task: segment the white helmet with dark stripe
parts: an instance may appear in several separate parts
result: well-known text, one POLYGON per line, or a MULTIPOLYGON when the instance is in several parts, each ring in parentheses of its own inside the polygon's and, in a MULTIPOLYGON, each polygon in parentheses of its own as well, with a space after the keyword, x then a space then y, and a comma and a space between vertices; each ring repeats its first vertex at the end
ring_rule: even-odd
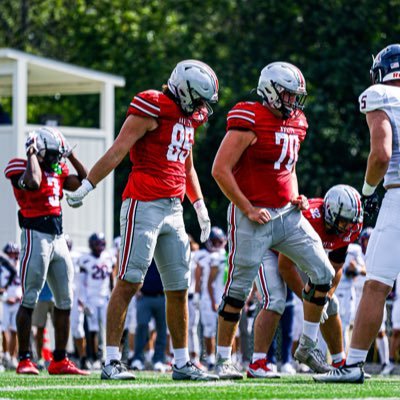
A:
POLYGON ((345 233, 351 233, 354 227, 363 222, 363 212, 360 195, 356 189, 348 185, 341 184, 333 186, 331 189, 329 189, 324 198, 324 217, 327 224, 339 232, 344 232, 343 228, 345 227, 345 233))
POLYGON ((304 103, 307 95, 306 88, 306 83, 303 75, 299 69, 292 64, 285 62, 273 62, 265 67, 261 72, 257 88, 257 92, 270 107, 279 110, 285 120, 291 116, 293 111, 298 112, 304 108, 304 103))
POLYGON ((188 114, 192 114, 197 110, 201 110, 205 106, 209 117, 213 111, 209 104, 218 102, 218 91, 219 87, 217 77, 214 71, 206 64, 200 61, 194 60, 185 60, 178 63, 172 72, 168 82, 168 88, 174 96, 182 110, 188 114))

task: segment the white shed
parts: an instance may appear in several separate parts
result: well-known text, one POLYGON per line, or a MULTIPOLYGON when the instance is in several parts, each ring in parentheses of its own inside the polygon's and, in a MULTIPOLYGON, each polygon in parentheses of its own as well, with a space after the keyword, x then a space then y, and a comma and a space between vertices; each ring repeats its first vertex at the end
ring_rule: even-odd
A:
MULTIPOLYGON (((8 240, 20 242, 19 237, 20 230, 18 225, 17 214, 18 207, 14 198, 10 182, 5 179, 3 171, 9 160, 14 157, 25 157, 24 145, 27 133, 40 125, 27 124, 27 116, 28 96, 41 96, 99 94, 99 129, 64 126, 58 127, 65 135, 71 145, 77 145, 76 151, 78 156, 89 169, 111 144, 114 139, 114 95, 115 87, 123 87, 126 81, 121 77, 29 54, 12 49, 4 48, 0 50, 0 97, 12 97, 12 125, 0 125, 0 221, 0 250, 8 240)), ((103 231, 109 244, 112 244, 113 228, 113 174, 109 175, 86 200, 82 208, 71 209, 63 200, 64 232, 69 233, 77 246, 87 246, 87 240, 90 233, 103 231)))

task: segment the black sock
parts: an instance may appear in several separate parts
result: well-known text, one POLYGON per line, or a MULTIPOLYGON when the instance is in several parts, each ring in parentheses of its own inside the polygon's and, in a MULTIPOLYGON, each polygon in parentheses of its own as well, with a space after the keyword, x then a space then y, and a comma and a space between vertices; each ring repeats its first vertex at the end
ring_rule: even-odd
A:
POLYGON ((66 350, 56 350, 58 349, 54 350, 53 355, 54 361, 60 361, 66 358, 67 354, 66 350))
POLYGON ((19 360, 22 361, 27 359, 31 359, 31 355, 30 351, 19 351, 19 360))

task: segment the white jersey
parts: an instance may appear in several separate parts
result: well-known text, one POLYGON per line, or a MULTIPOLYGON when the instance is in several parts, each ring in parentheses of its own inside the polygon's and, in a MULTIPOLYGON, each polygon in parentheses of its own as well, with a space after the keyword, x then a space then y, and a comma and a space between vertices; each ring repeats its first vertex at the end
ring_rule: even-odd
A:
POLYGON ((357 264, 361 266, 364 265, 364 256, 362 252, 362 249, 360 245, 355 243, 351 243, 348 247, 347 254, 343 266, 343 274, 341 278, 340 282, 336 290, 337 291, 343 292, 352 290, 357 280, 362 280, 362 276, 359 275, 355 277, 346 275, 346 271, 350 263, 355 260, 357 264))
POLYGON ((201 295, 201 302, 210 302, 210 296, 208 286, 208 284, 211 268, 216 267, 218 268, 216 277, 212 283, 212 288, 215 302, 219 305, 224 289, 224 274, 226 263, 226 252, 223 248, 219 250, 211 253, 207 251, 207 256, 204 256, 198 264, 202 267, 201 295))
POLYGON ((196 260, 196 253, 201 250, 197 250, 197 251, 191 253, 189 264, 190 272, 190 285, 188 291, 189 294, 194 294, 195 292, 195 288, 196 284, 195 279, 195 274, 197 265, 196 260))
POLYGON ((361 113, 365 113, 376 110, 383 110, 389 118, 392 130, 392 154, 387 171, 384 178, 384 186, 395 184, 400 184, 400 87, 380 84, 376 84, 371 86, 362 93, 359 98, 360 108, 361 113))
POLYGON ((209 263, 210 269, 217 267, 217 275, 212 283, 212 287, 214 296, 214 299, 218 305, 222 298, 224 291, 224 278, 225 268, 227 264, 227 254, 224 248, 223 248, 215 252, 211 253, 209 263))
POLYGON ((104 300, 108 298, 110 294, 110 278, 115 260, 107 251, 103 251, 98 258, 91 254, 87 254, 80 257, 79 262, 81 280, 80 281, 80 298, 83 303, 87 303, 88 299, 90 299, 90 303, 94 304, 98 302, 99 304, 104 302, 104 300))
MULTIPOLYGON (((21 299, 22 297, 22 290, 20 278, 18 273, 18 269, 17 268, 17 273, 14 277, 14 278, 9 285, 6 290, 6 294, 7 298, 14 298, 21 299)), ((2 268, 1 275, 1 287, 5 287, 8 282, 10 278, 11 272, 7 269, 4 267, 0 267, 2 268)))
POLYGON ((200 295, 202 299, 203 297, 204 287, 204 283, 206 279, 208 282, 209 270, 209 265, 210 253, 208 250, 204 249, 200 249, 194 253, 194 257, 193 260, 196 266, 197 268, 197 266, 201 268, 201 284, 200 288, 201 292, 200 295))

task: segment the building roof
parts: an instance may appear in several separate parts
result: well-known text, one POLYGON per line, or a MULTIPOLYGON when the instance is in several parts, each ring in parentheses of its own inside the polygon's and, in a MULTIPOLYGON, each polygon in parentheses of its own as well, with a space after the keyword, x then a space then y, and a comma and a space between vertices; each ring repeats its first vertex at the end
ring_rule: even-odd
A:
POLYGON ((7 65, 12 69, 13 62, 26 62, 28 71, 28 95, 54 95, 58 93, 63 94, 82 94, 99 93, 104 84, 107 83, 117 87, 122 87, 126 84, 123 77, 102 72, 34 55, 17 50, 8 48, 0 48, 0 96, 10 96, 12 93, 12 74, 6 74, 2 71, 8 70, 7 65))

